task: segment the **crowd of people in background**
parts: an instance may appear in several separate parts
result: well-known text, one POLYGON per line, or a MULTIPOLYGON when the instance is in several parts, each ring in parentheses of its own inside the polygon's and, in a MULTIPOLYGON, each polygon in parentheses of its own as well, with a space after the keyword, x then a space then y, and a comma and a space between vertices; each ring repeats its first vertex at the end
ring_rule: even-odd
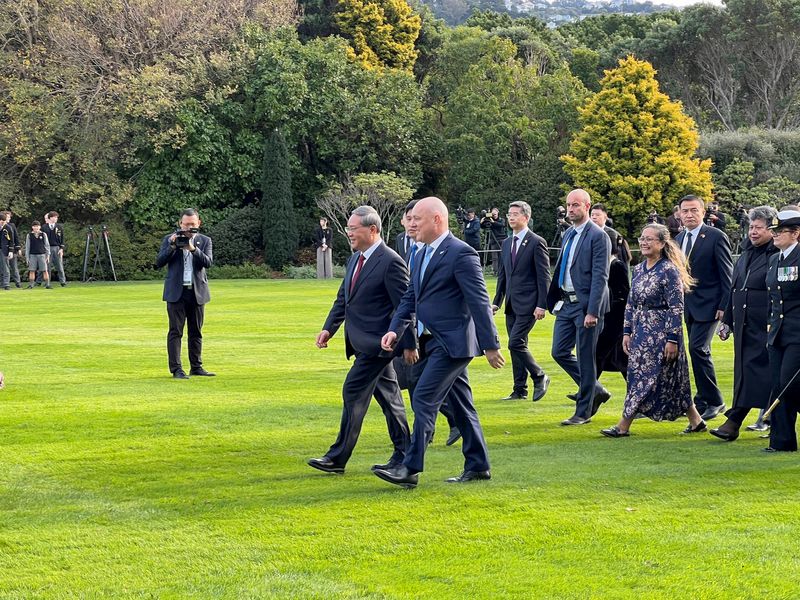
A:
POLYGON ((560 422, 563 427, 587 425, 611 395, 598 379, 604 371, 620 372, 627 384, 622 413, 616 425, 600 430, 608 438, 628 437, 636 418, 671 422, 686 415, 688 423, 679 433, 692 436, 708 431, 707 423, 724 413, 725 422, 708 433, 726 441, 733 442, 751 409, 759 409, 758 420, 747 429, 770 432, 766 452, 797 451, 795 424, 800 404, 800 209, 789 205, 780 211, 764 206, 749 210, 743 253, 734 267, 731 243, 724 230, 726 219, 715 204, 693 195, 684 196, 667 219, 650 213, 638 239, 642 260, 631 270, 631 250, 623 236, 611 227, 607 209, 578 188, 566 196, 564 217, 570 225, 563 233, 553 273, 545 240, 530 230, 531 207, 525 202, 511 202, 504 220, 494 208, 478 218, 472 208, 463 212, 464 242, 449 233, 447 208, 437 197, 411 202, 403 219, 405 231, 396 237, 394 251, 381 241, 381 219, 371 207, 361 207, 352 214, 347 231, 353 253, 334 305, 316 343, 322 349, 344 322, 347 355, 356 357, 343 389, 344 408, 339 436, 326 455, 308 460, 310 466, 329 473, 342 473, 357 441, 364 416, 373 395, 384 409, 394 450, 387 463, 374 465, 373 473, 386 482, 409 488, 418 484, 426 446, 432 442, 437 412, 443 412, 450 427, 447 446, 462 438, 464 471, 447 482, 459 483, 490 478, 489 460, 466 369, 472 358, 483 354, 494 369, 505 365, 493 317, 503 306, 514 387, 502 400, 542 400, 552 379, 535 359, 527 340, 532 329, 549 311, 555 318, 550 355, 579 388, 567 397, 575 402, 574 414, 560 422), (728 409, 718 384, 710 347, 716 333, 723 340, 734 337, 734 383, 732 406, 728 409), (490 303, 478 254, 492 246, 492 238, 481 245, 479 233, 502 221, 510 230, 499 243, 495 261, 499 284, 490 303), (400 396, 401 387, 408 389, 415 418, 410 434, 400 396), (694 374, 694 396, 688 362, 694 374))
POLYGON ((55 211, 48 212, 44 217, 44 225, 38 220, 32 221, 30 232, 26 233, 23 241, 16 226, 12 220, 13 215, 11 211, 0 211, 0 289, 9 290, 13 279, 16 288, 21 288, 23 283, 20 273, 19 260, 25 258, 27 265, 28 284, 27 289, 43 284, 46 289, 51 289, 51 273, 57 273, 59 282, 62 287, 66 286, 66 279, 64 271, 64 253, 65 245, 63 225, 58 222, 59 214, 55 211))

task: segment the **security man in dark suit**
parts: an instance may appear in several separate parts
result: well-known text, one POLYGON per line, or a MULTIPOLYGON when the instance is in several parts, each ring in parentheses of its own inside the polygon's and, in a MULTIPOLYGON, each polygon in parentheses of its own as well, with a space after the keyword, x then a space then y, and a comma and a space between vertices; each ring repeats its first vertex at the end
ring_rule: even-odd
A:
POLYGON ((560 423, 565 426, 588 424, 601 404, 610 399, 610 394, 598 381, 596 358, 597 342, 604 323, 604 316, 610 309, 608 284, 611 250, 610 237, 590 219, 591 198, 585 190, 575 188, 566 197, 567 218, 573 226, 564 233, 561 250, 547 298, 547 307, 556 317, 553 335, 551 355, 579 387, 574 415, 560 423))
POLYGON ((63 225, 58 223, 59 215, 58 211, 49 211, 46 216, 46 223, 41 230, 47 235, 50 246, 50 262, 51 280, 53 271, 57 272, 61 287, 66 286, 66 280, 64 270, 64 261, 63 261, 65 246, 63 225))
POLYGON ((21 244, 17 228, 12 221, 12 212, 8 210, 4 211, 6 223, 6 228, 9 229, 12 241, 13 247, 12 257, 9 260, 9 266, 10 276, 15 282, 15 286, 20 289, 21 285, 21 280, 18 265, 18 261, 21 255, 21 244))
POLYGON ((400 233, 396 236, 394 248, 397 254, 402 257, 407 256, 408 252, 415 242, 407 233, 407 228, 405 224, 405 218, 403 218, 402 223, 404 227, 404 231, 400 233))
POLYGON ((5 290, 10 290, 10 271, 9 262, 13 255, 13 237, 10 228, 7 227, 5 212, 0 212, 0 287, 5 290))
POLYGON ((689 340, 689 348, 696 389, 694 403, 703 420, 708 422, 726 409, 721 392, 717 384, 715 371, 711 356, 711 345, 717 324, 722 319, 730 297, 733 266, 730 243, 727 236, 721 230, 704 225, 705 205, 702 199, 694 195, 687 195, 680 200, 681 220, 685 228, 675 240, 689 260, 691 276, 698 282, 685 299, 685 318, 689 340))
MULTIPOLYGON (((307 460, 309 466, 325 472, 342 474, 357 442, 373 394, 384 412, 394 451, 387 464, 374 465, 372 469, 393 467, 403 462, 409 442, 409 429, 403 402, 392 361, 395 352, 381 350, 381 336, 389 325, 392 315, 408 285, 408 271, 402 258, 381 241, 381 218, 372 207, 362 206, 355 209, 348 221, 347 234, 354 253, 347 265, 346 274, 326 321, 316 340, 317 347, 326 348, 329 340, 345 322, 345 343, 347 357, 355 356, 355 360, 347 375, 342 389, 343 407, 340 429, 336 440, 324 456, 307 460)), ((406 337, 400 347, 404 353, 413 353, 414 339, 406 337)))
POLYGON ((427 442, 433 430, 439 406, 447 398, 463 439, 462 448, 465 460, 463 473, 446 481, 456 483, 491 479, 488 452, 479 419, 475 408, 466 368, 473 358, 484 353, 492 368, 500 368, 504 363, 477 252, 468 245, 451 234, 448 227, 448 209, 439 198, 429 197, 418 201, 412 212, 412 221, 416 230, 416 240, 425 244, 423 255, 415 264, 411 282, 381 342, 385 351, 392 349, 416 316, 416 325, 420 342, 427 356, 427 361, 414 390, 412 405, 415 415, 411 444, 402 465, 392 468, 374 470, 375 475, 390 483, 408 488, 416 487, 420 473, 424 468, 424 458, 427 442))
POLYGON ((511 394, 502 399, 507 400, 527 399, 528 390, 527 378, 529 374, 534 383, 533 402, 540 400, 546 393, 551 379, 534 359, 528 347, 529 333, 537 321, 545 318, 547 293, 550 282, 549 257, 545 240, 531 231, 528 226, 531 215, 531 206, 523 201, 510 202, 507 217, 513 234, 502 243, 497 286, 492 308, 495 314, 505 301, 505 320, 509 339, 508 344, 512 365, 514 384, 511 394))
POLYGON ((202 222, 196 209, 190 208, 182 211, 178 231, 164 237, 156 261, 156 269, 167 265, 167 272, 164 284, 163 299, 167 304, 169 323, 167 346, 170 371, 175 379, 189 379, 181 364, 181 342, 185 326, 188 322, 188 349, 190 365, 190 375, 201 376, 215 376, 202 367, 202 329, 204 318, 204 305, 210 301, 207 274, 206 270, 211 267, 213 260, 212 239, 198 232, 202 222))
POLYGON ((787 210, 779 212, 771 227, 773 231, 773 243, 780 251, 771 257, 766 280, 770 298, 770 312, 767 342, 773 383, 771 399, 780 398, 780 402, 772 413, 769 447, 765 448, 765 452, 797 451, 796 421, 800 406, 800 244, 800 211, 787 210))

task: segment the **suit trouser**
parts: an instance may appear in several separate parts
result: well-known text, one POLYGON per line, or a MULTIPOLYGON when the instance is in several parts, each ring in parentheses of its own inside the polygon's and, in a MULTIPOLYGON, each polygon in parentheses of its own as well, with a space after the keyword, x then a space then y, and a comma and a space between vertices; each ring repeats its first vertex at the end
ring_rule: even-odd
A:
POLYGON ((9 287, 10 281, 10 270, 9 261, 7 254, 0 256, 0 287, 5 288, 9 287))
POLYGON ((597 341, 603 326, 603 317, 598 317, 596 326, 589 328, 584 326, 585 314, 580 303, 565 303, 557 315, 553 333, 552 350, 552 357, 579 387, 575 411, 576 416, 587 419, 592 416, 594 395, 604 390, 597 378, 596 362, 595 358, 597 341), (577 354, 571 353, 574 347, 577 354))
POLYGON ((188 324, 188 347, 189 361, 192 369, 202 368, 202 329, 204 317, 204 305, 198 304, 193 288, 184 288, 181 299, 177 302, 167 302, 167 311, 169 319, 169 329, 167 337, 167 347, 170 372, 174 373, 182 368, 181 359, 181 343, 185 324, 188 324))
POLYGON ((725 417, 740 426, 744 421, 751 409, 750 407, 732 407, 725 412, 725 417))
POLYGON ((773 388, 772 401, 782 392, 781 400, 771 415, 770 446, 777 450, 796 451, 798 447, 795 427, 798 411, 800 411, 800 374, 796 377, 788 389, 784 389, 800 369, 800 342, 781 346, 768 345, 769 360, 772 373, 773 388))
POLYGON ((717 384, 714 366, 711 357, 711 345, 718 321, 696 321, 686 313, 686 322, 689 341, 689 350, 696 389, 694 403, 699 413, 703 413, 708 407, 716 407, 724 404, 722 394, 717 384))
POLYGON ((18 262, 19 258, 16 251, 9 262, 9 267, 11 276, 17 285, 21 282, 18 262))
MULTIPOLYGON (((413 402, 413 396, 414 390, 422 372, 424 371, 428 356, 426 351, 427 343, 430 339, 426 334, 420 341, 419 356, 419 360, 407 370, 407 378, 409 397, 413 402)), ((448 425, 451 429, 457 427, 453 413, 447 398, 446 397, 439 408, 439 412, 446 418, 448 425)))
POLYGON ((528 388, 527 383, 528 373, 534 381, 543 378, 545 374, 543 370, 534 359, 528 347, 529 334, 536 322, 534 315, 517 315, 512 312, 507 312, 505 316, 506 320, 506 327, 509 339, 508 346, 511 358, 514 383, 513 391, 522 395, 527 395, 528 388))
POLYGON ((338 465, 344 466, 350 458, 358 440, 367 411, 373 395, 383 411, 394 450, 389 462, 400 462, 405 455, 409 442, 409 428, 406 417, 405 408, 390 357, 368 356, 358 352, 353 365, 346 376, 342 390, 343 408, 339 432, 336 440, 325 455, 338 465))
POLYGON ((51 274, 54 270, 58 272, 58 278, 60 283, 65 283, 66 281, 64 271, 63 260, 63 256, 59 253, 60 247, 51 248, 50 255, 50 268, 51 274))
POLYGON ((447 398, 456 424, 462 435, 462 452, 465 458, 464 470, 477 471, 489 470, 488 451, 473 399, 466 368, 473 358, 452 358, 438 341, 431 339, 426 345, 427 359, 413 392, 412 405, 415 415, 410 447, 403 462, 411 472, 420 472, 424 470, 424 457, 428 441, 433 433, 437 414, 443 401, 447 398))

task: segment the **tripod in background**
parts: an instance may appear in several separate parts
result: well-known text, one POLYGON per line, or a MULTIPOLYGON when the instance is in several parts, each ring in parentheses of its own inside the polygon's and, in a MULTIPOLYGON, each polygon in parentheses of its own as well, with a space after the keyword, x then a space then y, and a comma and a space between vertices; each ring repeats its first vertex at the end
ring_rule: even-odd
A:
POLYGON ((90 226, 88 228, 84 252, 83 269, 82 281, 85 282, 96 280, 95 274, 99 265, 102 276, 100 277, 105 280, 105 271, 103 265, 103 249, 105 251, 114 281, 117 281, 116 274, 109 242, 108 229, 106 225, 102 225, 100 234, 95 232, 94 227, 90 226), (90 252, 90 245, 94 250, 94 263, 90 274, 88 274, 88 267, 90 252), (98 237, 102 237, 102 241, 98 240, 98 237))

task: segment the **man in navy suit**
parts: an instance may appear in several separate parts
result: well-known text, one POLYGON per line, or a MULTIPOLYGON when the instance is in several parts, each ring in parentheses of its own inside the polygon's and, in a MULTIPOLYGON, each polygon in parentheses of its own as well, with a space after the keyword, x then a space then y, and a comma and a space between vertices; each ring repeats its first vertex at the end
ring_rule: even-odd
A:
POLYGON ((202 367, 202 328, 204 320, 204 307, 210 300, 206 269, 211 267, 213 259, 212 239, 198 232, 202 223, 196 209, 186 209, 182 213, 179 225, 180 236, 177 232, 164 237, 156 261, 156 268, 168 266, 164 284, 163 299, 167 304, 169 327, 167 342, 169 369, 175 379, 189 379, 181 365, 181 342, 184 328, 188 321, 188 349, 190 365, 190 375, 201 376, 215 376, 202 367))
MULTIPOLYGON (((316 339, 317 348, 326 348, 329 341, 344 321, 346 355, 356 357, 342 387, 343 409, 339 432, 336 440, 323 457, 308 459, 309 466, 325 472, 342 474, 358 440, 363 422, 373 394, 385 416, 394 451, 387 464, 373 465, 384 469, 402 463, 409 441, 409 430, 404 405, 392 363, 394 353, 381 349, 381 337, 388 327, 393 313, 408 286, 408 271, 402 258, 381 240, 381 218, 373 207, 362 206, 355 209, 349 219, 346 231, 354 254, 347 265, 346 274, 324 325, 316 339)), ((414 350, 414 339, 406 337, 401 344, 404 352, 414 350)))
POLYGON ((465 457, 464 471, 446 481, 453 483, 490 479, 490 469, 486 444, 469 385, 467 367, 473 358, 484 353, 492 368, 500 368, 504 363, 477 252, 448 231, 448 209, 439 198, 429 197, 419 201, 411 212, 417 241, 425 244, 422 256, 415 263, 411 276, 412 280, 382 340, 384 350, 391 350, 407 328, 412 325, 412 316, 416 314, 416 324, 420 344, 428 358, 415 387, 411 403, 415 416, 410 446, 402 465, 393 468, 377 469, 373 472, 384 481, 409 488, 418 484, 418 475, 424 468, 424 457, 427 441, 432 433, 440 405, 447 398, 462 436, 462 451, 465 457))
POLYGON ((707 421, 714 418, 726 408, 716 380, 715 370, 711 357, 711 345, 717 323, 723 318, 730 294, 733 269, 730 241, 722 230, 704 225, 705 205, 702 199, 694 195, 686 195, 679 202, 683 230, 675 240, 688 258, 691 274, 697 281, 692 291, 685 296, 685 318, 689 340, 689 348, 696 389, 694 403, 703 420, 707 421))
POLYGON ((592 199, 585 190, 575 189, 568 194, 566 200, 567 218, 573 225, 563 236, 562 246, 547 299, 547 307, 556 316, 551 355, 579 387, 574 415, 561 423, 566 426, 587 424, 600 406, 610 398, 610 393, 598 382, 595 356, 598 337, 603 327, 604 315, 611 309, 607 284, 609 272, 611 243, 608 235, 588 218, 592 199), (575 347, 577 356, 571 353, 575 347))
POLYGON ((508 346, 511 358, 514 383, 512 394, 502 399, 507 400, 526 399, 528 391, 527 379, 529 374, 534 383, 533 402, 539 401, 545 394, 551 380, 534 359, 528 347, 528 336, 536 321, 545 318, 547 293, 550 282, 549 257, 545 240, 528 229, 531 212, 530 204, 522 201, 510 202, 507 216, 513 235, 505 240, 502 245, 496 293, 492 306, 493 312, 497 313, 505 298, 505 319, 509 339, 508 346))

